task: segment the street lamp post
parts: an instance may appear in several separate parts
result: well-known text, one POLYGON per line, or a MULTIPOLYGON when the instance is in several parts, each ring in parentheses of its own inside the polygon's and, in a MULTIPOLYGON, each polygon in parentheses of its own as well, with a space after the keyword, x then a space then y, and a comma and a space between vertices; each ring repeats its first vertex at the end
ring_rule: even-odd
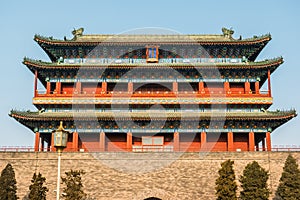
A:
POLYGON ((61 159, 61 155, 63 150, 67 145, 68 136, 69 132, 63 129, 63 123, 64 122, 60 121, 60 125, 58 128, 58 129, 53 131, 54 135, 54 147, 55 147, 58 154, 58 166, 57 181, 56 198, 56 200, 59 200, 60 192, 60 177, 61 159))

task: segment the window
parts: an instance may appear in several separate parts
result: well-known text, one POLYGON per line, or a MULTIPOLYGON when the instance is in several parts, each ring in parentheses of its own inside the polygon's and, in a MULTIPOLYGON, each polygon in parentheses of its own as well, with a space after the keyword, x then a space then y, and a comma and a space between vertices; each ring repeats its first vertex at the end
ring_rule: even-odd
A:
POLYGON ((147 57, 146 61, 149 62, 158 62, 158 57, 159 53, 158 48, 157 46, 152 47, 154 46, 150 47, 147 47, 147 52, 146 50, 147 57))
POLYGON ((148 51, 148 58, 156 58, 157 54, 156 56, 156 48, 149 48, 148 51))
POLYGON ((142 145, 145 146, 161 145, 165 144, 164 143, 164 140, 163 136, 143 136, 142 139, 142 145))

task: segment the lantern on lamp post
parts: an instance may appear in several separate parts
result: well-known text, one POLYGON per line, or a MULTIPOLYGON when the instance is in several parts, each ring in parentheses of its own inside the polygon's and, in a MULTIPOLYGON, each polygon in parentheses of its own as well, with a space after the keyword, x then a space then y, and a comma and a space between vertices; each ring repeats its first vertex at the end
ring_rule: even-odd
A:
POLYGON ((58 165, 57 182, 56 199, 57 200, 59 200, 60 192, 60 177, 61 159, 61 155, 64 148, 66 148, 68 139, 68 134, 71 133, 63 129, 63 123, 64 122, 60 121, 60 125, 57 130, 55 130, 53 131, 54 137, 54 148, 55 146, 57 153, 58 151, 58 165))

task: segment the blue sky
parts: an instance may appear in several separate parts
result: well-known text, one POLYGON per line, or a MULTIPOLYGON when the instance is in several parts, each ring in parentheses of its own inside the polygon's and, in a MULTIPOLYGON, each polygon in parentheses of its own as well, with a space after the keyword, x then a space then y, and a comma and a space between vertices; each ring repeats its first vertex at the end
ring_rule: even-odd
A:
MULTIPOLYGON (((263 59, 283 56, 285 61, 272 75, 272 84, 274 103, 271 109, 286 109, 295 108, 299 113, 300 109, 300 82, 299 78, 300 70, 299 62, 300 30, 300 1, 294 0, 277 1, 267 0, 254 0, 250 1, 234 0, 221 1, 217 0, 204 1, 200 0, 187 0, 183 1, 167 0, 163 1, 159 0, 143 1, 138 0, 130 1, 115 0, 107 1, 71 1, 67 0, 61 1, 57 0, 47 1, 20 1, 12 0, 0 2, 0 35, 1 77, 0 82, 1 88, 0 121, 0 146, 32 146, 34 141, 34 134, 29 130, 8 116, 9 111, 13 108, 28 110, 35 110, 32 104, 33 90, 33 74, 21 63, 25 56, 37 59, 49 60, 45 53, 33 40, 34 33, 56 38, 71 37, 71 32, 74 28, 85 27, 85 33, 94 34, 108 33, 115 34, 135 28, 150 27, 158 27, 172 29, 181 33, 192 34, 198 33, 219 34, 222 27, 232 27, 235 31, 234 37, 244 36, 242 38, 271 33, 273 38, 260 55, 258 59, 263 59)), ((297 117, 272 133, 273 144, 300 145, 300 118, 297 117)))

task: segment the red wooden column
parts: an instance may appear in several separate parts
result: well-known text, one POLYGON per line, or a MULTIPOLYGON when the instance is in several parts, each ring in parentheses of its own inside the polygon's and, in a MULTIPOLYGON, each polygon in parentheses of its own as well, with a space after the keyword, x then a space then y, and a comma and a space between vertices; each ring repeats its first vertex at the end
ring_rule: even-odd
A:
POLYGON ((46 89, 46 94, 50 94, 51 90, 51 82, 47 82, 46 89))
POLYGON ((173 147, 175 152, 181 151, 180 150, 180 141, 179 136, 180 138, 179 132, 174 132, 173 139, 173 147))
POLYGON ((249 144, 248 142, 249 146, 249 148, 248 146, 249 151, 254 151, 255 149, 255 139, 254 132, 249 132, 249 144))
POLYGON ((56 92, 57 94, 61 94, 61 82, 56 82, 56 92))
POLYGON ((102 93, 105 94, 107 93, 107 82, 103 81, 102 83, 102 87, 101 90, 102 88, 102 93))
POLYGON ((228 93, 230 90, 230 83, 227 81, 225 81, 224 84, 224 88, 225 94, 229 94, 228 93))
POLYGON ((250 92, 250 82, 246 81, 244 85, 245 85, 245 94, 249 94, 250 92))
POLYGON ((40 134, 41 133, 37 132, 35 134, 35 142, 34 151, 37 152, 39 151, 40 139, 40 134))
POLYGON ((133 93, 133 82, 128 82, 128 93, 131 94, 133 93))
POLYGON ((54 133, 52 133, 51 140, 51 151, 54 152, 55 151, 54 142, 54 133))
POLYGON ((207 133, 203 131, 203 133, 202 131, 200 136, 201 138, 201 150, 203 151, 207 150, 205 149, 206 147, 207 137, 207 133))
POLYGON ((105 133, 102 131, 100 134, 100 142, 99 143, 100 151, 105 151, 105 133))
POLYGON ((233 142, 233 132, 228 132, 227 135, 227 147, 228 151, 234 151, 233 142))
POLYGON ((72 145, 73 151, 78 151, 78 133, 77 132, 73 132, 72 145))
POLYGON ((131 132, 127 132, 127 141, 126 150, 130 152, 132 151, 132 133, 131 132))
POLYGON ((201 81, 199 83, 199 93, 201 94, 205 93, 204 88, 204 83, 205 82, 201 81))
POLYGON ((270 73, 270 69, 268 69, 268 89, 269 97, 273 96, 272 95, 271 90, 271 82, 270 73))
POLYGON ((37 70, 35 70, 35 74, 34 83, 34 97, 36 97, 37 93, 37 80, 38 74, 37 70))
POLYGON ((81 82, 76 82, 75 89, 75 90, 79 95, 81 92, 81 82))
POLYGON ((267 151, 271 151, 271 133, 270 132, 266 132, 266 139, 267 151))
POLYGON ((256 81, 255 84, 255 94, 260 94, 260 88, 259 90, 260 84, 259 86, 259 81, 256 81))
POLYGON ((172 87, 174 94, 177 94, 178 92, 178 82, 174 81, 172 85, 172 87))

